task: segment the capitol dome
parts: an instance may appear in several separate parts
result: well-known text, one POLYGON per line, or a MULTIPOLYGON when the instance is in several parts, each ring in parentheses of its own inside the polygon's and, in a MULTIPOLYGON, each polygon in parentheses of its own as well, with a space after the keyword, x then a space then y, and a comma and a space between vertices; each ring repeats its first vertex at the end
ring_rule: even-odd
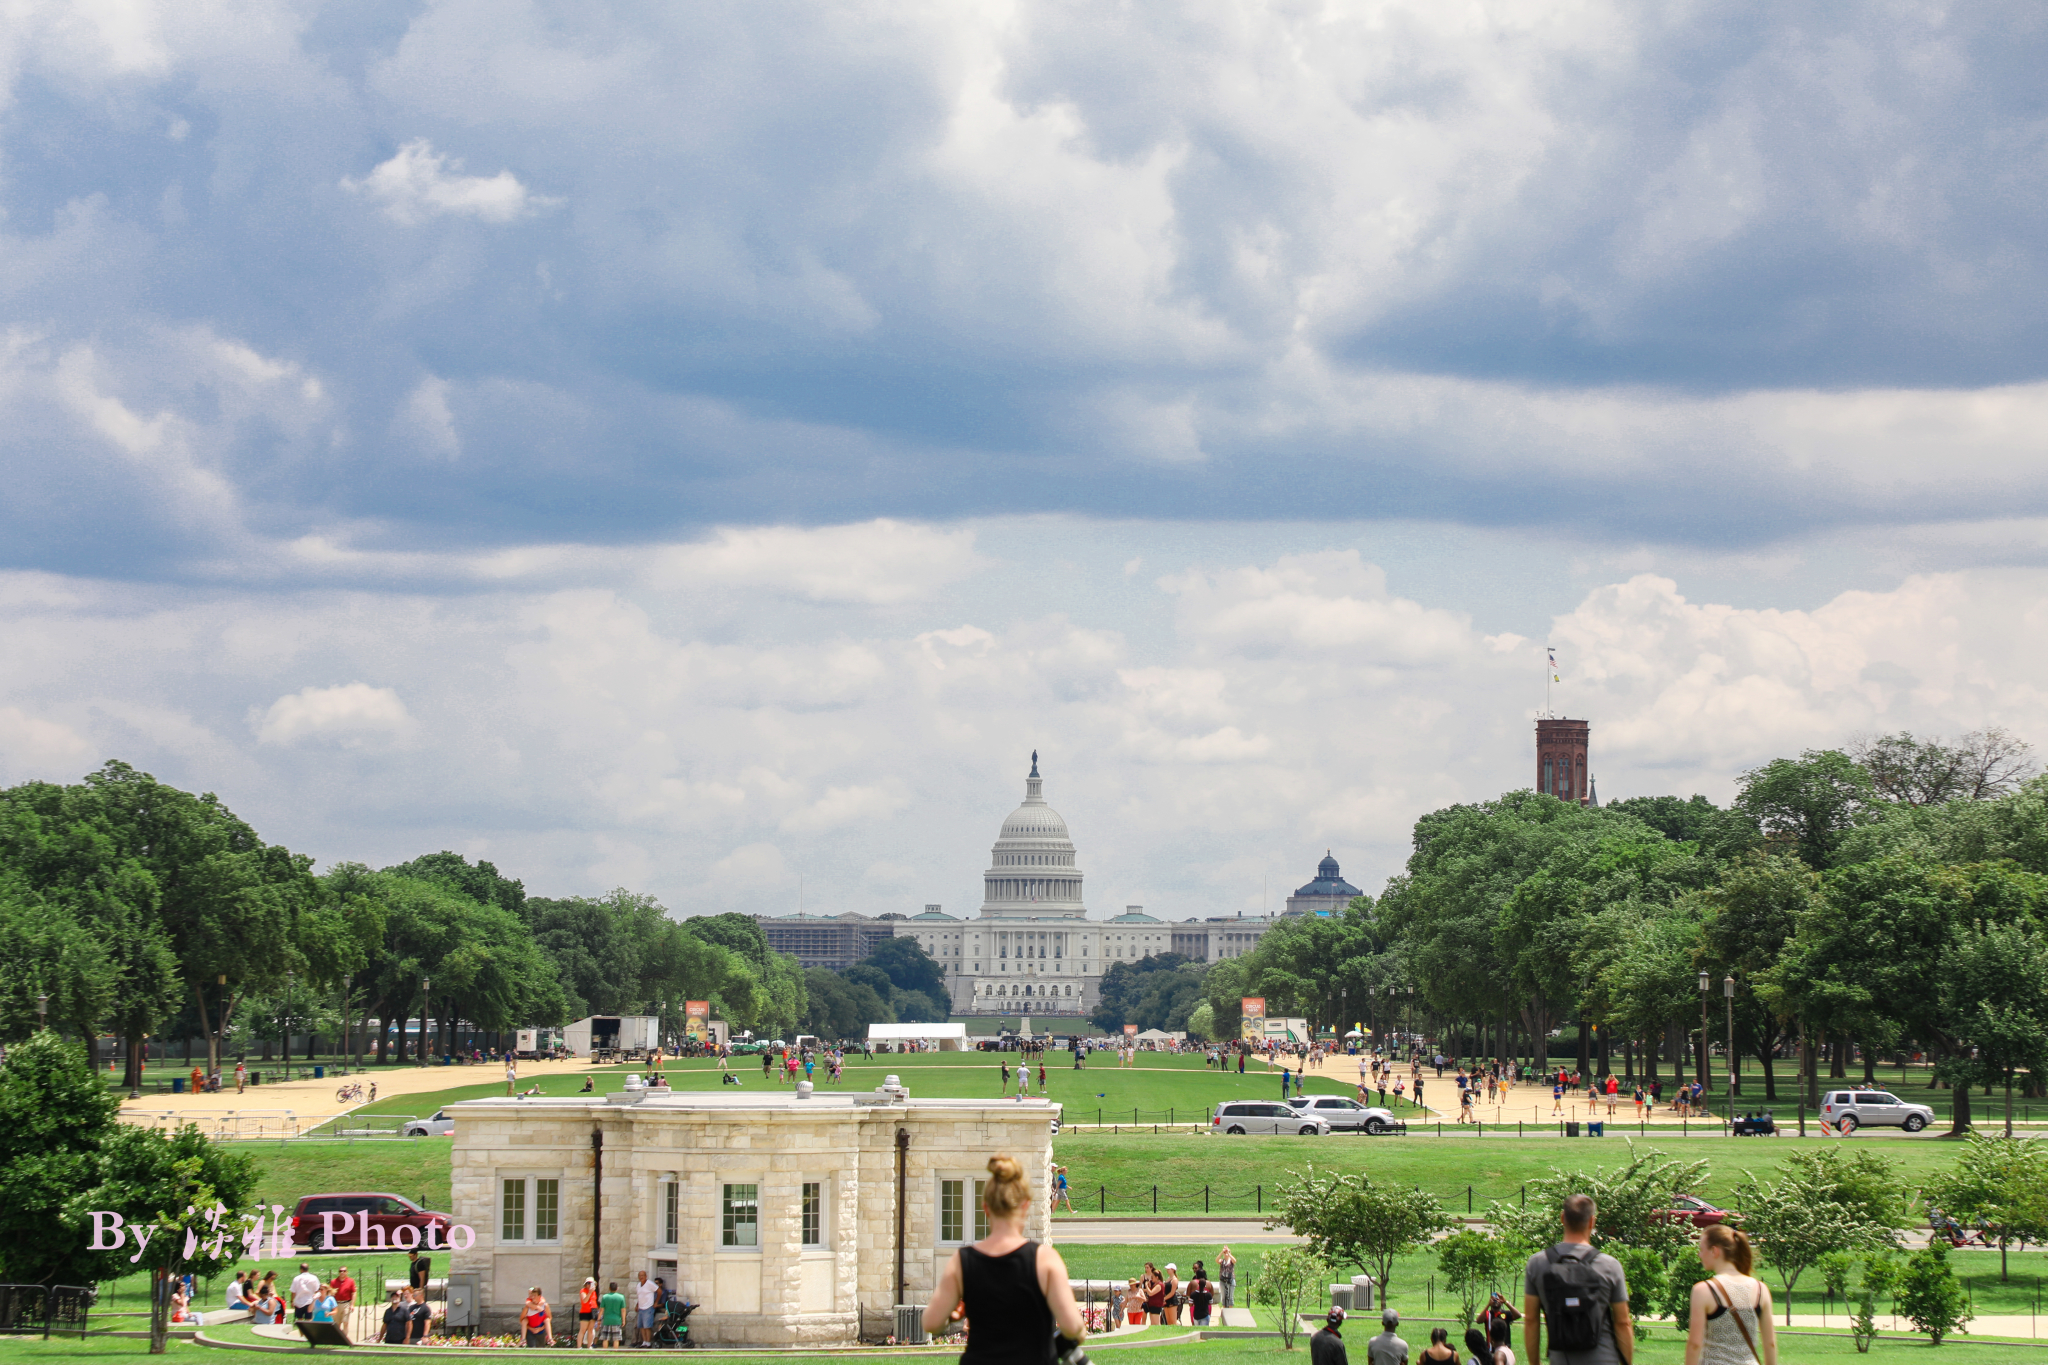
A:
POLYGON ((985 877, 985 897, 981 915, 1084 917, 1083 874, 1077 867, 1074 846, 1063 818, 1044 801, 1035 750, 1023 803, 1004 820, 985 877))

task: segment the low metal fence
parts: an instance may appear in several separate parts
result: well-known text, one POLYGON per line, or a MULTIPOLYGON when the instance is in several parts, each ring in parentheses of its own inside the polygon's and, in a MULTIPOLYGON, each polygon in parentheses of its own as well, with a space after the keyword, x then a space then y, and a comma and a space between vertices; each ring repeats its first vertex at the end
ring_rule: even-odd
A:
POLYGON ((46 1338, 57 1332, 86 1335, 88 1314, 96 1298, 93 1287, 7 1283, 0 1285, 0 1335, 40 1335, 46 1338))

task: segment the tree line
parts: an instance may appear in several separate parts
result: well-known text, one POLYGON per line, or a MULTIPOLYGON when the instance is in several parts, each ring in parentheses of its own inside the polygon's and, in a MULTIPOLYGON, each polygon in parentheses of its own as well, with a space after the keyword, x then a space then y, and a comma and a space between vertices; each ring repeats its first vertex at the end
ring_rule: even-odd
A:
POLYGON ((1283 920, 1246 956, 1209 965, 1163 964, 1148 972, 1198 980, 1200 1003, 1179 1014, 1196 1033, 1235 1038, 1242 996, 1265 996, 1269 1014, 1303 1016, 1314 1026, 1422 1027, 1460 1054, 1551 1060, 1559 1033, 1566 1063, 1595 1076, 1622 1068, 1653 1079, 1667 1062, 1675 1075, 1721 1040, 1731 1011, 1735 1048, 1760 1066, 1765 1100, 1779 1099, 1778 1062, 1789 1055, 1806 1102, 1817 1105, 1823 1077, 1845 1078, 1854 1048, 1868 1084, 1881 1054, 1921 1053, 1933 1061, 1933 1083, 1952 1089, 1956 1130, 1969 1128, 1971 1087, 1991 1093, 2040 1097, 2048 1074, 2048 776, 2034 776, 2024 742, 1990 729, 1952 743, 1893 733, 1772 761, 1742 774, 1734 802, 1723 808, 1702 797, 1634 797, 1594 809, 1526 790, 1431 812, 1416 822, 1408 863, 1377 898, 1360 896, 1341 915, 1283 920), (1708 1027, 1701 1037, 1701 973, 1707 981, 1708 1027))
POLYGON ((754 919, 737 913, 674 919, 653 898, 620 889, 602 897, 537 898, 490 864, 443 851, 380 870, 345 862, 316 875, 310 857, 267 842, 214 795, 185 793, 123 763, 111 762, 75 785, 31 782, 0 791, 0 1041, 19 1042, 43 1021, 97 1049, 101 1034, 113 1033, 126 1065, 125 1085, 139 1083, 145 1038, 204 1038, 208 1065, 290 1033, 359 1038, 381 1061, 407 1058, 409 1019, 426 1047, 452 1048, 457 1020, 488 1034, 558 1024, 592 1013, 655 1014, 680 1034, 686 1000, 703 999, 736 1028, 787 1034, 809 1014, 809 979, 794 957, 772 951, 754 919))

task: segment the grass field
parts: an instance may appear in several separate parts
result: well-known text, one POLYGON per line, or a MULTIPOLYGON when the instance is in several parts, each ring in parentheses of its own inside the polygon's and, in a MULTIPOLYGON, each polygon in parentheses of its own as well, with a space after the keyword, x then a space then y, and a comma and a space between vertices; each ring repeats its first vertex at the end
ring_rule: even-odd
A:
MULTIPOLYGON (((1046 1078, 1050 1097, 1066 1107, 1069 1123, 1143 1125, 1203 1122, 1215 1103, 1233 1099, 1279 1099, 1280 1075, 1254 1068, 1242 1076, 1206 1068, 1199 1057, 1144 1053, 1141 1066, 1120 1069, 1110 1054, 1096 1054, 1083 1069, 1075 1069, 1067 1052, 1046 1055, 1046 1078)), ((1002 1067, 1007 1060, 1014 1075, 1017 1053, 928 1053, 849 1059, 838 1087, 830 1086, 821 1067, 813 1078, 820 1090, 870 1091, 889 1074, 901 1075, 913 1095, 940 1098, 997 1097, 1003 1093, 1002 1067)), ((500 1076, 435 1092, 385 1098, 329 1125, 330 1129, 371 1126, 364 1119, 376 1115, 424 1116, 445 1103, 505 1094, 500 1076)), ((720 1090, 720 1072, 715 1062, 697 1059, 669 1063, 664 1072, 676 1090, 720 1090)), ((1305 1082, 1310 1093, 1355 1094, 1355 1068, 1348 1083, 1335 1061, 1324 1073, 1310 1073, 1305 1082)), ((744 1088, 787 1092, 787 1082, 764 1078, 758 1060, 741 1056, 732 1062, 744 1088)), ((522 1091, 537 1084, 545 1095, 574 1095, 583 1085, 582 1073, 521 1080, 522 1091)), ((646 1070, 631 1065, 596 1069, 598 1091, 617 1089, 625 1072, 646 1070)), ((1413 1105, 1388 1099, 1399 1118, 1419 1118, 1413 1105)), ((1032 1094, 1040 1093, 1034 1076, 1032 1094)))
MULTIPOLYGON (((1321 1169, 1365 1173, 1375 1179, 1421 1187, 1459 1215, 1470 1209, 1481 1213, 1490 1199, 1517 1200, 1523 1182, 1548 1174, 1553 1167, 1619 1166, 1629 1158, 1629 1143, 1620 1138, 1478 1137, 1447 1124, 1444 1137, 1412 1131, 1408 1137, 1222 1137, 1203 1135, 1062 1133, 1055 1141, 1056 1158, 1068 1167, 1076 1208, 1082 1213, 1135 1214, 1151 1212, 1155 1185, 1160 1213, 1202 1213, 1223 1213, 1254 1213, 1270 1201, 1274 1184, 1312 1161, 1321 1169)), ((1790 1142, 1654 1134, 1633 1140, 1638 1150, 1657 1149, 1677 1159, 1710 1161, 1706 1198, 1728 1202, 1745 1166, 1767 1178, 1790 1142)), ((1955 1160, 1956 1144, 1937 1137, 1884 1140, 1877 1150, 1897 1163, 1903 1182, 1910 1188, 1955 1160)))

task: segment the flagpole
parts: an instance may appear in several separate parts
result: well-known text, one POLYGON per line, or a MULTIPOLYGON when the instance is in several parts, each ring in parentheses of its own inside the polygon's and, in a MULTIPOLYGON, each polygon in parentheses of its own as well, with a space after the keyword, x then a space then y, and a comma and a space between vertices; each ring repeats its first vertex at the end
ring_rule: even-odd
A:
POLYGON ((1551 691, 1554 672, 1550 660, 1554 658, 1554 651, 1552 647, 1546 646, 1545 685, 1545 704, 1544 713, 1547 719, 1552 713, 1551 707, 1552 699, 1551 691))

